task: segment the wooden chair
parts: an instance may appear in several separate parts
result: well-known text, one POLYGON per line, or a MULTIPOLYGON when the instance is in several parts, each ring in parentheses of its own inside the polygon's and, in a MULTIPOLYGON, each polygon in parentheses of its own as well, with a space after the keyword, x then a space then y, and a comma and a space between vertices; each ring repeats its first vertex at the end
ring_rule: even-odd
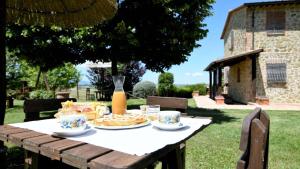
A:
POLYGON ((70 100, 74 102, 76 102, 76 99, 74 98, 68 98, 64 99, 29 99, 24 101, 24 109, 25 117, 24 121, 26 122, 27 121, 39 120, 40 118, 40 112, 45 111, 56 111, 60 108, 62 107, 61 104, 63 102, 70 100))
MULTIPOLYGON (((160 105, 161 108, 168 108, 175 109, 181 112, 181 114, 185 116, 188 105, 188 100, 185 98, 167 97, 152 96, 148 96, 147 99, 147 105, 160 105)), ((185 143, 182 143, 178 148, 176 152, 173 152, 174 155, 179 156, 180 161, 177 161, 179 167, 180 165, 182 169, 186 168, 185 167, 185 162, 186 148, 185 143)), ((167 166, 167 161, 169 161, 173 159, 168 159, 170 156, 166 159, 162 159, 162 168, 165 169, 169 168, 170 169, 173 167, 171 166, 167 166)))
POLYGON ((188 100, 186 98, 168 97, 150 96, 148 96, 147 99, 147 105, 160 105, 161 108, 168 108, 175 109, 179 111, 183 114, 184 114, 185 116, 188 105, 188 100))
POLYGON ((246 116, 243 122, 242 129, 240 144, 240 149, 243 153, 237 163, 237 169, 268 169, 268 157, 269 141, 269 137, 270 119, 267 113, 261 110, 261 108, 256 108, 253 112, 246 116))
MULTIPOLYGON (((45 111, 56 111, 63 106, 60 103, 70 100, 74 102, 78 101, 74 98, 67 98, 65 99, 29 99, 24 101, 24 109, 25 117, 24 121, 30 121, 39 120, 40 118, 40 112, 45 111)), ((25 157, 24 169, 25 168, 38 168, 37 166, 42 163, 50 163, 53 162, 49 159, 42 157, 35 153, 33 153, 29 151, 24 151, 25 157)), ((62 164, 58 164, 56 165, 60 165, 62 164)))

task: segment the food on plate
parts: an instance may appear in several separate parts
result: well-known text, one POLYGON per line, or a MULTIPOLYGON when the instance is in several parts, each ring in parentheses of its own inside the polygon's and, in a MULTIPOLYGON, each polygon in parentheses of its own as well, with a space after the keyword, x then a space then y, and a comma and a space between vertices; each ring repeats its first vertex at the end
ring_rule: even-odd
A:
POLYGON ((172 124, 179 123, 180 121, 180 112, 178 111, 160 111, 158 114, 158 120, 160 123, 167 124, 172 124))
POLYGON ((94 125, 99 126, 128 126, 135 125, 143 123, 147 121, 147 117, 145 115, 139 114, 127 114, 129 113, 122 115, 115 114, 109 115, 105 115, 102 117, 98 118, 94 120, 94 125))
POLYGON ((57 112, 54 116, 59 119, 61 116, 66 115, 75 115, 77 114, 86 116, 87 120, 93 120, 102 116, 105 114, 109 113, 109 109, 104 103, 98 102, 79 102, 67 101, 62 103, 62 108, 58 110, 58 114, 57 112))

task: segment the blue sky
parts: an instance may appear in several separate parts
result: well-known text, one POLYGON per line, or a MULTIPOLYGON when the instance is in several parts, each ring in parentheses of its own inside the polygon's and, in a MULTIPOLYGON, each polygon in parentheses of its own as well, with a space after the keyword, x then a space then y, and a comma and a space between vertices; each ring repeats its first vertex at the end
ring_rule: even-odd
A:
MULTIPOLYGON (((208 83, 208 72, 202 70, 212 61, 223 57, 224 48, 223 46, 223 42, 220 38, 227 15, 229 10, 236 8, 244 3, 251 2, 257 2, 260 0, 216 0, 216 2, 213 6, 213 15, 205 19, 204 23, 205 22, 209 31, 206 38, 203 39, 203 40, 196 42, 201 45, 201 47, 195 48, 186 62, 179 65, 172 66, 168 71, 174 74, 174 84, 186 84, 203 83, 208 83)), ((155 73, 147 70, 145 74, 142 78, 142 80, 147 80, 152 82, 157 83, 159 73, 155 73)), ((78 66, 79 70, 80 70, 82 75, 85 76, 86 71, 82 66, 78 66)), ((82 77, 82 81, 88 81, 86 77, 82 77)))

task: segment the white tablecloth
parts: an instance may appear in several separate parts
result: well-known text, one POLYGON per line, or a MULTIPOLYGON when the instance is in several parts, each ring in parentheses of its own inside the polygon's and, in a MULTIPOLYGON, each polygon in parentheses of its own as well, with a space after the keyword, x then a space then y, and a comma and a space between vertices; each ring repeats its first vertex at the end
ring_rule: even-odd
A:
MULTIPOLYGON (((175 131, 166 131, 160 130, 150 125, 144 127, 132 129, 120 130, 110 130, 94 129, 83 135, 72 137, 65 137, 72 140, 84 142, 95 145, 122 152, 129 154, 141 156, 142 155, 154 152, 166 146, 166 145, 178 143, 188 137, 194 132, 203 126, 211 123, 211 120, 207 119, 203 119, 183 118, 182 116, 181 122, 189 127, 183 129, 175 131)), ((53 129, 59 125, 56 119, 51 119, 47 120, 34 121, 21 123, 9 124, 16 127, 24 128, 47 134, 53 134, 53 129)))

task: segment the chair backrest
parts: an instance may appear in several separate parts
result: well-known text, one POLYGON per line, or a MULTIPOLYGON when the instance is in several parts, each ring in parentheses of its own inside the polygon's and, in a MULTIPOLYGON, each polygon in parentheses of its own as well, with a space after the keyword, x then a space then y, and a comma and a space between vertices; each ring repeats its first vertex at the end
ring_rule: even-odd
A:
POLYGON ((243 152, 241 157, 237 163, 237 169, 268 169, 268 157, 269 141, 269 137, 270 119, 267 113, 261 110, 261 108, 256 108, 253 112, 246 116, 243 122, 240 143, 240 150, 243 152))
POLYGON ((175 109, 181 112, 182 113, 186 113, 186 110, 188 106, 188 100, 185 98, 167 97, 152 96, 148 96, 147 99, 147 105, 160 105, 161 108, 170 108, 175 109))
POLYGON ((25 117, 24 121, 29 121, 36 120, 40 119, 40 115, 39 117, 40 112, 45 111, 52 111, 57 110, 62 107, 61 103, 69 100, 74 102, 78 101, 74 98, 66 98, 64 99, 29 99, 24 101, 24 108, 25 117))

